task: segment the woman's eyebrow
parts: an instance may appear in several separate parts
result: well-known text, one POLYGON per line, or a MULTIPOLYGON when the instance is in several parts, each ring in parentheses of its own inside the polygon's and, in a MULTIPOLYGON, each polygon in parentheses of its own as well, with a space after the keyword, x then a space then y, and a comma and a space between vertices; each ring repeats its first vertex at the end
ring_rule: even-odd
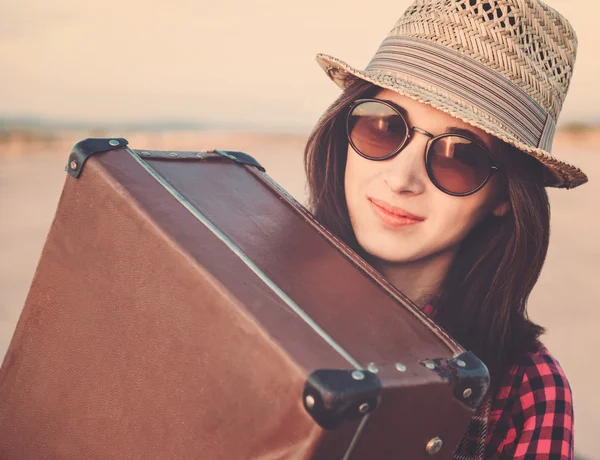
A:
POLYGON ((445 132, 449 134, 456 134, 463 135, 472 139, 489 148, 491 148, 486 141, 485 141, 478 135, 472 131, 463 128, 453 127, 448 127, 445 132))
POLYGON ((397 103, 391 100, 384 99, 380 99, 393 105, 401 114, 407 121, 408 123, 409 118, 407 110, 403 107, 401 106, 397 103))
MULTIPOLYGON (((493 148, 485 141, 485 140, 474 132, 464 128, 452 127, 447 127, 445 133, 450 134, 460 134, 473 139, 489 149, 493 148)), ((394 101, 385 99, 380 100, 393 104, 395 107, 402 115, 410 126, 409 120, 409 116, 407 110, 394 101)))

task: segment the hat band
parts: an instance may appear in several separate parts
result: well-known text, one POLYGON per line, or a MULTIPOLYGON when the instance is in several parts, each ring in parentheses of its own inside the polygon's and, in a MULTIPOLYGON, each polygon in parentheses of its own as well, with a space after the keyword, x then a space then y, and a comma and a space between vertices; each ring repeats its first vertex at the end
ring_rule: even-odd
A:
POLYGON ((432 85, 450 94, 452 98, 477 109, 511 132, 520 140, 527 144, 550 152, 555 129, 555 120, 530 96, 520 87, 510 80, 477 61, 442 45, 422 39, 398 36, 390 36, 385 39, 366 69, 367 72, 390 72, 416 83, 432 85))

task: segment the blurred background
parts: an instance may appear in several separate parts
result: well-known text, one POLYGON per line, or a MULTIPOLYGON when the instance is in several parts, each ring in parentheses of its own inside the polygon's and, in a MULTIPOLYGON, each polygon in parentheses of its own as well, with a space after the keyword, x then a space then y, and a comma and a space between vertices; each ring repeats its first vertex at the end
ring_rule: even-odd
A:
MULTIPOLYGON (((22 0, 0 4, 0 357, 4 356, 22 307, 65 179, 64 166, 72 145, 85 137, 126 137, 134 149, 197 150, 219 148, 243 150, 255 156, 279 182, 301 201, 305 200, 302 151, 311 127, 340 92, 314 61, 317 52, 335 55, 356 67, 363 69, 410 1, 377 0, 370 2, 327 0, 305 0, 301 2, 222 0, 215 2, 184 0, 153 2, 134 0, 104 0, 98 3, 69 0, 22 0)), ((578 458, 600 459, 595 443, 600 423, 600 406, 594 361, 600 346, 600 296, 594 286, 600 274, 600 223, 598 200, 600 189, 600 59, 600 34, 596 33, 600 6, 592 0, 548 0, 549 4, 569 19, 579 35, 579 53, 570 91, 561 116, 553 153, 585 170, 591 182, 572 191, 549 190, 553 214, 550 252, 540 280, 530 300, 530 316, 548 329, 544 342, 564 367, 574 392, 578 458)))

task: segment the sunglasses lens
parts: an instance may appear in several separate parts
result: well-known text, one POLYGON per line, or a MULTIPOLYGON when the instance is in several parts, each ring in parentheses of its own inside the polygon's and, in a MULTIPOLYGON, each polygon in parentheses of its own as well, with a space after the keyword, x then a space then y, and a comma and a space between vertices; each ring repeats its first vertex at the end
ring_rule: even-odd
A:
POLYGON ((428 167, 432 180, 440 187, 446 191, 456 194, 466 194, 479 188, 486 180, 490 173, 492 164, 489 155, 481 146, 466 138, 455 136, 445 136, 435 141, 430 147, 428 159, 428 167))
POLYGON ((361 103, 353 108, 348 118, 348 132, 355 149, 365 156, 376 159, 388 156, 400 147, 407 137, 406 123, 400 114, 386 104, 370 101, 361 103))

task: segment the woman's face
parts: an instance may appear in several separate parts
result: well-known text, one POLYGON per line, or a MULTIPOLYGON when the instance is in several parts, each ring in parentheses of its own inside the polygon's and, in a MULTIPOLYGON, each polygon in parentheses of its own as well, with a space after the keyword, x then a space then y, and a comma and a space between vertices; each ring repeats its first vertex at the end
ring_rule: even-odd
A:
MULTIPOLYGON (((345 194, 352 226, 358 242, 365 251, 376 258, 393 263, 407 263, 455 250, 457 246, 478 223, 491 213, 504 216, 509 210, 509 203, 498 200, 499 192, 498 175, 494 175, 481 190, 471 195, 459 197, 449 195, 436 188, 427 175, 424 159, 425 148, 429 139, 426 135, 414 132, 411 140, 397 156, 383 161, 373 161, 360 157, 349 144, 345 174, 345 194)), ((390 90, 382 90, 374 97, 392 102, 407 110, 409 126, 416 126, 434 135, 443 134, 449 126, 466 129, 479 136, 492 151, 493 137, 481 130, 429 106, 398 94, 390 90)))

